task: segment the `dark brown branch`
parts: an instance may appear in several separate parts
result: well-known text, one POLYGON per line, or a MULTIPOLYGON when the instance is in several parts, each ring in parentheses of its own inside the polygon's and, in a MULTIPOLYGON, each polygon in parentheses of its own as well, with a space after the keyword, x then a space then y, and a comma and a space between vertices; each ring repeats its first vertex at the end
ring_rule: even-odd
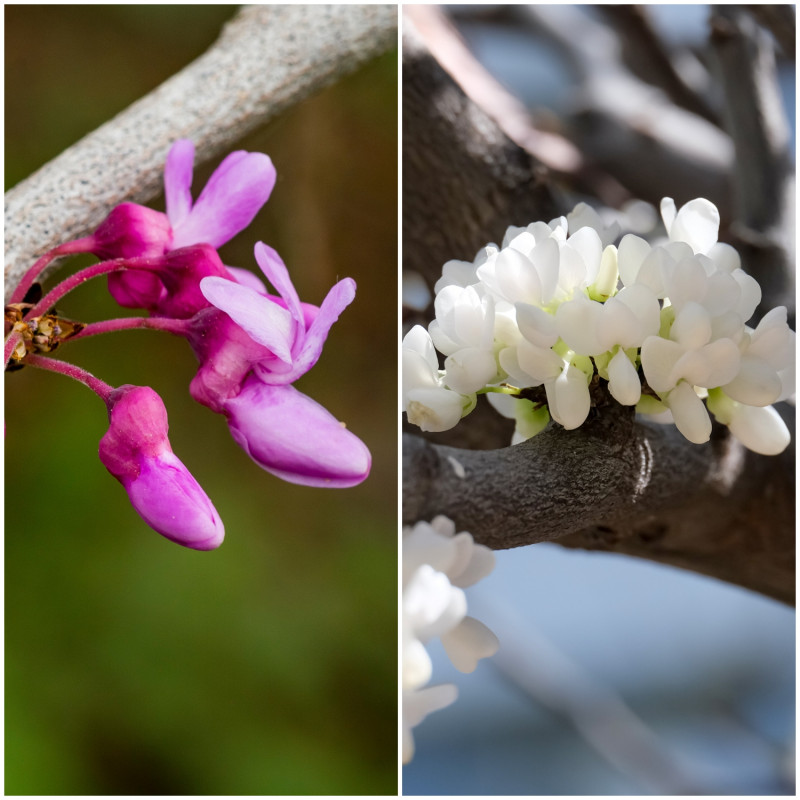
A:
POLYGON ((441 276, 442 265, 452 258, 472 260, 476 252, 490 240, 500 240, 510 224, 526 224, 537 218, 549 219, 561 213, 555 202, 546 169, 505 135, 461 90, 420 43, 407 25, 404 32, 403 115, 403 203, 408 212, 403 214, 403 267, 412 269, 425 277, 431 285, 441 276))
POLYGON ((521 445, 488 451, 471 451, 433 444, 413 435, 403 436, 403 516, 406 523, 444 513, 479 541, 497 550, 553 540, 568 546, 625 553, 689 569, 749 588, 790 604, 794 599, 794 447, 778 457, 759 456, 745 449, 723 429, 716 430, 711 443, 701 446, 690 444, 674 427, 634 421, 631 410, 618 407, 615 412, 599 415, 577 430, 566 431, 555 425, 521 445))

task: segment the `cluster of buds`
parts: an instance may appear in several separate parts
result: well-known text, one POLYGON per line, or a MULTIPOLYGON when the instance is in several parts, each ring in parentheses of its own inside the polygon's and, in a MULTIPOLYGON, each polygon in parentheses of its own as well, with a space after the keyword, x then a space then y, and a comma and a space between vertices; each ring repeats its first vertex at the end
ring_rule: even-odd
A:
POLYGON ((431 523, 420 522, 403 530, 402 583, 402 680, 403 702, 403 760, 406 764, 413 757, 414 745, 412 731, 427 715, 448 705, 456 700, 456 688, 453 684, 427 685, 432 675, 432 662, 424 644, 435 638, 440 639, 450 660, 459 671, 469 673, 474 671, 480 659, 494 655, 500 645, 494 633, 481 622, 467 615, 467 603, 464 590, 489 574, 494 567, 494 555, 490 549, 475 542, 469 532, 456 532, 455 524, 447 517, 437 516, 431 523))
POLYGON ((199 550, 209 550, 221 544, 225 530, 211 502, 168 444, 166 411, 158 395, 148 387, 112 387, 69 363, 44 356, 64 341, 134 327, 162 330, 186 338, 200 363, 189 389, 193 398, 226 418, 233 438, 260 467, 289 482, 318 487, 350 487, 362 482, 370 472, 371 460, 368 448, 327 410, 291 385, 316 364, 331 326, 355 296, 355 281, 347 278, 335 284, 319 307, 301 302, 280 256, 261 241, 255 247, 255 260, 277 294, 272 294, 253 272, 224 265, 216 249, 246 228, 269 198, 277 172, 266 155, 239 151, 226 156, 194 203, 191 192, 195 146, 188 140, 179 140, 169 149, 165 169, 166 214, 130 202, 118 205, 92 235, 56 247, 37 261, 14 289, 6 309, 6 369, 27 364, 59 372, 82 381, 99 395, 108 408, 110 427, 100 444, 100 460, 125 488, 135 509, 150 527, 179 544, 199 550), (83 324, 59 318, 52 306, 74 287, 99 275, 107 275, 109 292, 122 307, 144 309, 148 315, 83 324), (56 257, 88 252, 104 260, 72 275, 42 297, 37 278, 56 257))
POLYGON ((660 206, 668 238, 652 243, 628 233, 616 244, 619 226, 604 226, 596 212, 582 203, 567 217, 508 229, 501 247, 487 244, 472 262, 451 261, 444 265, 442 278, 436 283, 435 317, 428 330, 416 325, 403 340, 403 401, 409 421, 430 432, 450 429, 476 406, 476 394, 483 393, 500 413, 516 420, 514 444, 537 434, 552 420, 570 430, 585 422, 593 405, 592 388, 601 380, 614 400, 663 422, 671 422, 694 444, 710 440, 712 415, 749 449, 771 456, 784 450, 791 435, 772 404, 794 394, 794 332, 788 327, 786 307, 768 312, 754 329, 746 325, 762 298, 759 284, 743 271, 736 249, 717 241, 720 217, 715 206, 702 197, 677 208, 669 197, 660 206), (436 350, 446 357, 441 370, 436 350))

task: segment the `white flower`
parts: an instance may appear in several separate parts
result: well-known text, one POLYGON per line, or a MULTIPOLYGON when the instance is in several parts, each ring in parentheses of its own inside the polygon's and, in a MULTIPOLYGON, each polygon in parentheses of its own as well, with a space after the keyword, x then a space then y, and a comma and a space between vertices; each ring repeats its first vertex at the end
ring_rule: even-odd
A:
POLYGON ((403 340, 402 357, 403 409, 406 413, 410 422, 417 425, 424 431, 441 431, 448 430, 456 425, 463 415, 474 407, 474 399, 449 389, 444 386, 438 367, 438 360, 429 334, 418 324, 410 330, 403 340))
POLYGON ((727 395, 738 402, 752 406, 766 406, 789 397, 794 393, 795 351, 795 333, 788 327, 786 308, 781 306, 770 311, 761 320, 755 330, 747 328, 741 343, 741 361, 740 370, 732 381, 722 387, 727 395))
POLYGON ((482 388, 496 379, 497 367, 493 351, 494 335, 494 301, 491 297, 481 296, 474 286, 462 287, 450 285, 445 287, 437 294, 434 304, 436 317, 429 326, 429 332, 433 343, 437 349, 448 357, 445 362, 445 382, 448 387, 462 394, 469 394, 482 388))
POLYGON ((713 332, 711 318, 707 310, 698 303, 689 301, 677 315, 671 327, 668 339, 657 336, 649 336, 644 342, 641 349, 641 361, 645 376, 651 388, 664 398, 663 393, 672 391, 682 379, 693 385, 709 389, 726 384, 734 378, 739 371, 740 353, 737 344, 730 338, 712 339, 713 332))
POLYGON ((685 381, 681 380, 674 389, 662 395, 662 399, 672 413, 673 419, 679 431, 690 441, 697 444, 701 444, 709 440, 712 428, 710 418, 706 407, 692 385, 685 381))
POLYGON ((750 450, 765 455, 776 455, 784 451, 791 441, 791 433, 778 413, 772 406, 762 407, 746 405, 733 400, 720 388, 709 393, 708 408, 721 423, 728 425, 732 434, 750 450))
POLYGON ((584 226, 592 228, 598 233, 604 247, 612 244, 620 234, 620 225, 615 220, 606 225, 596 210, 584 203, 578 203, 573 210, 567 216, 569 233, 573 234, 584 226))
POLYGON ((639 347, 648 336, 657 334, 660 326, 660 306, 654 292, 642 285, 627 286, 603 303, 592 300, 582 294, 578 294, 571 300, 559 306, 555 316, 557 333, 571 349, 582 355, 599 355, 618 345, 624 348, 639 347))
POLYGON ((494 567, 494 556, 490 549, 476 543, 467 531, 456 534, 454 522, 440 515, 430 523, 422 522, 403 530, 402 660, 404 761, 410 760, 413 750, 412 727, 421 722, 425 715, 455 700, 454 687, 424 687, 431 678, 431 663, 424 644, 434 638, 440 638, 451 661, 461 672, 472 672, 480 659, 494 654, 498 647, 497 638, 484 624, 466 615, 467 605, 463 589, 489 574, 494 567))
POLYGON ((479 283, 476 274, 476 269, 490 257, 498 252, 497 245, 488 244, 477 253, 473 262, 457 260, 450 260, 443 265, 442 276, 434 286, 434 292, 438 294, 445 287, 451 285, 463 287, 479 283))
POLYGON ((703 198, 699 198, 689 201, 677 211, 674 200, 670 198, 663 198, 660 207, 662 217, 670 241, 682 241, 690 245, 695 253, 706 253, 717 241, 720 219, 719 212, 714 204, 703 198))
POLYGON ((443 684, 411 691, 403 690, 402 699, 403 732, 402 749, 402 758, 404 765, 412 760, 415 751, 412 729, 422 722, 426 716, 436 710, 440 710, 453 703, 457 697, 457 687, 451 684, 443 684))

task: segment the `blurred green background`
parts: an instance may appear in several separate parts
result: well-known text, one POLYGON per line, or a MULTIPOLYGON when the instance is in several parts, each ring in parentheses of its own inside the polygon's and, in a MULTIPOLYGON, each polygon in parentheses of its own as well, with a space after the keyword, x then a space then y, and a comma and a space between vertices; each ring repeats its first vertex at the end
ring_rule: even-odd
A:
MULTIPOLYGON (((287 484, 261 470, 232 442, 223 418, 192 402, 187 389, 197 364, 184 341, 154 332, 124 332, 64 346, 58 354, 110 382, 152 385, 168 407, 172 447, 205 488, 226 523, 226 541, 218 551, 201 553, 180 548, 147 529, 97 458, 97 443, 108 425, 104 406, 88 389, 65 378, 28 368, 8 376, 5 387, 6 450, 5 473, 5 790, 7 794, 396 794, 397 788, 397 407, 396 399, 397 263, 397 56, 393 51, 309 99, 235 147, 269 153, 279 174, 269 203, 251 226, 222 250, 224 263, 254 269, 253 244, 261 239, 281 252, 303 300, 319 304, 337 277, 352 276, 359 286, 356 299, 333 328, 319 364, 297 384, 364 440, 373 452, 373 473, 363 485, 346 491, 317 490, 287 484)), ((5 177, 7 189, 204 52, 235 9, 231 6, 5 6, 5 177)), ((100 279, 76 290, 58 307, 65 316, 87 322, 121 315, 100 279)), ((195 197, 216 162, 195 170, 195 197)))

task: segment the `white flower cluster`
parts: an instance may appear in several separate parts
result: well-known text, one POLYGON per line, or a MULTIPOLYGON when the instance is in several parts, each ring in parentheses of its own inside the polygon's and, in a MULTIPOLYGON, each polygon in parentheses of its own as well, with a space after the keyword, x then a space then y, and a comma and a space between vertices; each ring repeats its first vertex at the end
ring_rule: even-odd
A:
POLYGON ((403 760, 405 764, 413 758, 414 744, 411 729, 418 724, 430 713, 455 702, 457 691, 453 684, 426 686, 431 677, 432 667, 425 643, 439 636, 450 660, 462 672, 469 673, 474 670, 479 659, 493 655, 498 649, 498 639, 484 624, 466 615, 467 605, 463 589, 472 585, 490 573, 494 566, 494 555, 488 547, 474 543, 472 535, 466 532, 456 533, 455 525, 448 517, 438 516, 431 523, 420 522, 403 530, 402 666, 403 700, 403 760))
POLYGON ((448 430, 475 407, 477 392, 485 392, 498 411, 517 420, 514 443, 540 432, 551 418, 568 430, 585 422, 591 406, 590 383, 595 375, 608 382, 608 391, 618 402, 675 424, 686 438, 698 444, 709 440, 711 429, 710 411, 749 449, 771 456, 787 447, 791 435, 771 404, 794 394, 794 338, 784 306, 771 310, 753 330, 745 324, 762 298, 759 284, 742 270, 738 252, 718 240, 719 214, 713 203, 699 197, 677 210, 672 198, 663 199, 660 212, 669 238, 653 244, 629 233, 615 247, 619 226, 606 227, 592 208, 580 203, 568 217, 508 229, 501 247, 489 243, 472 262, 451 261, 444 265, 442 278, 436 283, 435 316, 428 330, 416 325, 403 340, 403 402, 409 421, 428 431, 448 430), (528 387, 543 387, 547 403, 540 407, 513 395, 528 387), (436 350, 445 355, 444 370, 440 370, 436 350))

